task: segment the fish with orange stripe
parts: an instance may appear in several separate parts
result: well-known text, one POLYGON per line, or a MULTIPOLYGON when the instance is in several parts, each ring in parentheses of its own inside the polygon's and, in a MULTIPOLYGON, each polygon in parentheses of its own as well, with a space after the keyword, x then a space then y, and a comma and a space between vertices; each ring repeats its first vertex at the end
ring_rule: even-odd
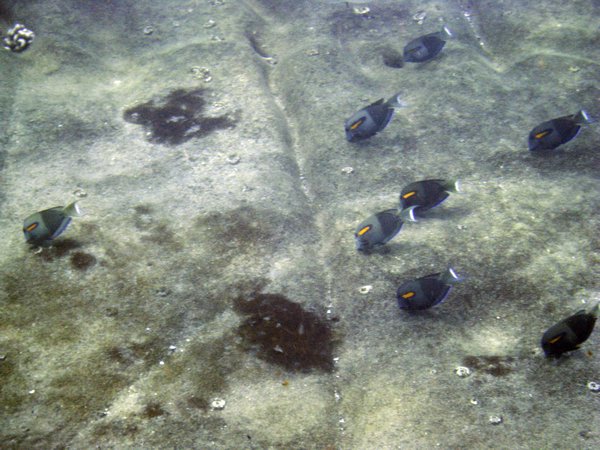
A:
POLYGON ((406 310, 422 310, 427 309, 440 303, 445 300, 450 292, 453 285, 463 280, 452 268, 448 268, 445 272, 432 274, 403 283, 397 290, 397 299, 399 308, 406 310))
POLYGON ((345 121, 345 131, 346 137, 349 142, 354 142, 369 138, 381 131, 388 125, 394 114, 395 109, 407 106, 400 98, 400 94, 397 94, 386 101, 382 98, 368 106, 361 109, 345 121))
POLYGON ((594 121, 586 111, 582 109, 575 114, 560 117, 542 123, 531 130, 528 140, 529 151, 551 150, 570 141, 578 135, 582 125, 593 123, 594 121))
POLYGON ((547 357, 559 357, 564 353, 576 349, 589 338, 594 328, 598 315, 600 307, 600 301, 588 311, 581 310, 557 323, 545 331, 541 340, 541 345, 544 352, 547 357))
POLYGON ((415 207, 415 214, 420 214, 438 205, 448 198, 450 192, 461 192, 460 182, 458 180, 430 179, 414 182, 409 184, 402 189, 400 195, 400 205, 401 209, 415 207))
POLYGON ((395 237, 400 231, 405 221, 416 221, 413 212, 413 208, 409 208, 401 211, 397 209, 390 209, 379 212, 369 217, 360 223, 356 229, 354 236, 357 251, 367 252, 385 244, 395 237))
POLYGON ((64 207, 59 206, 40 211, 30 215, 24 220, 23 229, 24 235, 27 243, 36 246, 47 246, 57 237, 64 232, 70 223, 72 217, 82 215, 81 209, 75 201, 64 207))

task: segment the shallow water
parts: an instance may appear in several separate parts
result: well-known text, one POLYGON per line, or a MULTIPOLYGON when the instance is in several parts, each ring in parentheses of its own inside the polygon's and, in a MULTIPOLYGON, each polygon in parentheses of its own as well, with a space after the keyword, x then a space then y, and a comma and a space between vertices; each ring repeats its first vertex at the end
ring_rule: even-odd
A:
POLYGON ((3 2, 0 31, 19 20, 37 33, 31 48, 20 54, 0 51, 0 178, 1 227, 0 261, 0 448, 113 447, 416 449, 431 448, 599 448, 599 394, 587 388, 590 381, 600 382, 597 330, 580 349, 557 361, 545 360, 538 343, 545 328, 600 299, 599 210, 600 131, 596 123, 583 128, 578 137, 545 157, 527 151, 527 133, 540 122, 584 109, 599 118, 600 4, 596 2, 370 1, 359 11, 341 1, 198 0, 161 2, 87 1, 3 2), (426 178, 461 179, 464 187, 417 223, 406 223, 399 235, 379 251, 366 255, 355 251, 353 229, 368 215, 397 206, 401 187, 426 178), (443 270, 450 265, 466 277, 442 304, 422 313, 410 314, 396 308, 396 288, 405 281, 443 270), (38 252, 25 244, 20 229, 28 214, 77 199, 85 211, 51 247, 38 252), (385 130, 365 142, 347 143, 342 124, 355 110, 399 92, 405 103, 385 130), (438 58, 420 65, 386 66, 383 59, 417 36, 440 30, 445 23, 454 34, 438 58), (469 367, 470 376, 458 377, 456 368, 469 367))

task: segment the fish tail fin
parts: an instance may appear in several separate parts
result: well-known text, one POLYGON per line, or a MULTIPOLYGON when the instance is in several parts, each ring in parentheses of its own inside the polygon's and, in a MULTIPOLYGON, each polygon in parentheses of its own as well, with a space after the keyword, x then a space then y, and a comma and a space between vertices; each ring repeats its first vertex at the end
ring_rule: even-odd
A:
POLYGON ((81 216, 83 215, 83 211, 80 207, 76 201, 73 202, 64 207, 64 213, 68 216, 73 217, 77 216, 81 216))
POLYGON ((450 180, 446 181, 444 185, 444 189, 448 192, 452 192, 461 193, 463 192, 462 188, 462 184, 460 180, 456 179, 457 180, 450 180))
POLYGON ((448 267, 447 271, 443 273, 440 277, 443 282, 447 284, 454 284, 462 281, 466 278, 457 274, 455 270, 451 267, 448 267))
POLYGON ((599 314, 600 310, 600 301, 598 301, 594 306, 590 308, 589 313, 590 314, 595 317, 597 318, 599 314))
POLYGON ((409 104, 402 100, 400 91, 393 96, 386 102, 390 107, 395 108, 400 108, 407 107, 408 105, 409 104))
POLYGON ((457 179, 454 182, 454 191, 457 193, 464 193, 464 192, 461 180, 457 179))
POLYGON ((596 122, 596 120, 591 116, 590 116, 588 112, 582 109, 577 113, 575 114, 574 119, 576 123, 581 124, 588 124, 596 122))
POLYGON ((418 222, 418 221, 414 212, 415 209, 419 207, 418 205, 417 205, 407 208, 399 210, 399 215, 400 217, 403 221, 418 222))

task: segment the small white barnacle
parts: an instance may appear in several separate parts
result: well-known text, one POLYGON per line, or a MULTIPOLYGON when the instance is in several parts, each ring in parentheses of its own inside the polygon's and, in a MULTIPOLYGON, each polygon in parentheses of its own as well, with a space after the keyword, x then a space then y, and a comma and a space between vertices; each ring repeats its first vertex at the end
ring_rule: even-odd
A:
POLYGON ((456 375, 462 378, 464 378, 470 376, 471 372, 471 370, 467 367, 461 366, 457 366, 459 367, 456 367, 454 371, 455 371, 456 375))
POLYGON ((595 392, 600 392, 600 383, 594 381, 590 381, 587 383, 587 387, 590 391, 595 392))
POLYGON ((214 410, 220 410, 224 409, 226 405, 226 401, 222 398, 216 397, 211 400, 210 405, 211 409, 214 410))
POLYGON ((359 288, 359 292, 362 294, 367 294, 372 291, 373 287, 372 285, 364 285, 366 286, 362 286, 359 288))
POLYGON ((357 6, 352 8, 352 12, 356 15, 359 15, 364 16, 370 13, 370 8, 366 6, 357 6))
POLYGON ((493 415, 489 416, 489 423, 493 425, 498 425, 502 423, 503 421, 503 420, 502 416, 498 415, 493 415))

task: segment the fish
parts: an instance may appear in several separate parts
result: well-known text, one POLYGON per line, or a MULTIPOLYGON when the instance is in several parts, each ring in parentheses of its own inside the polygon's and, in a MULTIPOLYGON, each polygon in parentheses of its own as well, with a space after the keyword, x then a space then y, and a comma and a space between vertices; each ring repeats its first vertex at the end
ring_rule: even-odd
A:
POLYGON ((400 231, 403 225, 405 220, 416 221, 412 212, 412 207, 402 211, 395 209, 390 209, 379 212, 369 217, 360 223, 356 229, 354 236, 357 250, 367 252, 385 244, 395 237, 400 231))
POLYGON ((64 232, 70 223, 73 217, 82 215, 82 212, 77 202, 73 202, 64 207, 58 206, 34 213, 29 216, 24 220, 23 229, 26 242, 34 246, 47 246, 56 238, 64 232))
POLYGON ((560 117, 541 123, 531 130, 528 140, 528 146, 530 151, 551 150, 559 146, 568 142, 577 136, 581 128, 581 125, 593 123, 594 121, 584 109, 574 114, 560 117))
POLYGON ((452 268, 448 268, 446 272, 432 274, 413 280, 404 283, 397 288, 397 299, 399 308, 405 310, 422 310, 430 308, 440 303, 446 299, 452 287, 452 285, 463 280, 452 268))
POLYGON ((385 128, 393 117, 395 109, 407 106, 400 98, 400 94, 397 94, 386 101, 382 98, 355 113, 345 121, 345 129, 346 139, 350 142, 354 142, 370 138, 385 128))
POLYGON ((431 180, 423 180, 411 183, 402 188, 400 195, 400 208, 403 209, 415 206, 415 214, 420 214, 440 204, 448 197, 450 192, 461 192, 460 180, 429 179, 431 180))
POLYGON ((425 35, 412 40, 404 47, 403 52, 404 61, 409 62, 418 63, 427 61, 438 55, 442 50, 448 38, 452 37, 452 33, 445 25, 441 31, 428 34, 425 35))
POLYGON ((541 345, 546 357, 560 357, 563 353, 577 349, 581 344, 587 340, 593 331, 600 307, 600 301, 588 311, 581 310, 555 324, 545 331, 541 340, 541 345))

